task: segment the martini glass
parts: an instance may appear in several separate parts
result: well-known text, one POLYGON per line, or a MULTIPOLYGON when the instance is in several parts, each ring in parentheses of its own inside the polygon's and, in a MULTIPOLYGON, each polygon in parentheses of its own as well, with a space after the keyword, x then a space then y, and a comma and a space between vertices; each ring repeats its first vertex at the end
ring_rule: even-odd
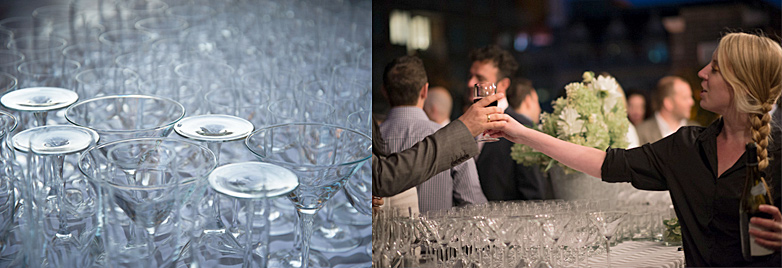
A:
MULTIPOLYGON (((299 186, 297 175, 285 168, 271 164, 258 162, 242 162, 218 167, 209 176, 210 187, 224 197, 236 200, 242 204, 233 211, 234 218, 239 218, 243 213, 245 218, 241 223, 242 230, 236 239, 244 242, 242 246, 231 252, 242 256, 242 267, 266 267, 269 253, 269 227, 270 198, 274 198, 288 194, 299 186), (260 204, 260 212, 256 207, 260 204)), ((208 256, 219 255, 212 253, 208 256)))
MULTIPOLYGON (((568 213, 546 213, 534 215, 543 231, 553 242, 552 246, 558 245, 559 240, 566 226, 571 219, 572 215, 568 213)), ((537 267, 552 267, 552 255, 549 249, 549 257, 547 262, 539 263, 537 267)))
POLYGON ((61 109, 69 106, 77 101, 79 97, 77 93, 73 91, 61 88, 51 87, 33 87, 15 90, 7 93, 0 98, 0 102, 4 106, 15 111, 28 112, 32 112, 37 126, 45 126, 48 113, 50 111, 61 109))
POLYGON ((79 102, 69 107, 66 111, 65 116, 68 122, 75 125, 90 128, 99 133, 102 143, 106 143, 120 140, 147 137, 166 137, 173 129, 174 124, 183 118, 185 114, 185 108, 179 103, 171 99, 153 96, 139 95, 114 95, 94 98, 79 102))
POLYGON ((611 266, 610 251, 610 245, 609 241, 617 229, 624 219, 624 216, 628 213, 624 211, 597 211, 595 212, 591 212, 588 214, 591 221, 597 228, 599 232, 605 239, 606 250, 607 258, 607 266, 610 268, 611 266))
MULTIPOLYGON (((253 124, 246 120, 238 117, 226 115, 213 114, 188 117, 184 118, 175 124, 174 129, 180 136, 193 140, 206 143, 207 147, 214 153, 218 164, 220 163, 221 146, 223 142, 227 142, 234 141, 246 138, 254 129, 253 124)), ((204 235, 217 234, 222 242, 216 244, 233 244, 233 239, 224 236, 226 229, 221 218, 221 206, 219 196, 209 189, 208 198, 212 197, 215 219, 209 220, 204 228, 204 235)), ((232 217, 232 223, 228 230, 234 237, 237 237, 240 231, 238 225, 238 217, 232 217)), ((239 211, 239 199, 232 199, 234 213, 239 211)))
POLYGON ((66 190, 68 181, 63 177, 64 160, 66 156, 76 154, 94 145, 100 137, 95 131, 86 128, 68 125, 52 125, 32 128, 17 133, 11 141, 15 149, 28 154, 28 170, 31 180, 26 182, 27 187, 25 200, 37 208, 27 213, 34 213, 32 220, 27 225, 38 230, 31 242, 35 244, 41 243, 48 252, 52 254, 48 262, 67 266, 78 265, 81 245, 80 238, 75 236, 68 224, 68 216, 75 213, 66 210, 66 190), (52 240, 47 240, 45 233, 45 225, 38 225, 43 222, 49 211, 47 203, 54 199, 58 228, 52 240))
POLYGON ((358 132, 337 126, 319 123, 291 123, 262 128, 252 133, 245 141, 246 146, 262 161, 291 169, 299 176, 300 186, 287 196, 296 208, 300 227, 297 231, 293 250, 275 252, 270 258, 271 266, 294 267, 329 267, 328 259, 319 254, 310 254, 310 241, 313 230, 313 220, 317 213, 332 196, 341 190, 347 180, 357 169, 359 164, 370 158, 371 138, 358 132))
POLYGON ((208 149, 190 141, 162 138, 142 138, 116 141, 91 148, 82 155, 78 168, 91 180, 102 187, 103 225, 104 229, 101 234, 111 266, 164 267, 173 264, 180 256, 183 248, 188 243, 180 243, 192 230, 193 226, 181 223, 184 204, 200 196, 194 195, 199 187, 206 187, 206 178, 216 165, 215 155, 208 149), (145 230, 146 244, 134 243, 139 233, 136 229, 145 230))

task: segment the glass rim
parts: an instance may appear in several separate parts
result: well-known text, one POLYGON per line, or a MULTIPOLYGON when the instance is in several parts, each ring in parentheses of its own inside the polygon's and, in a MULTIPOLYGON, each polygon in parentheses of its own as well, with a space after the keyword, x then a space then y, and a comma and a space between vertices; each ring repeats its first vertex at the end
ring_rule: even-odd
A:
POLYGON ((75 125, 90 128, 103 133, 128 133, 144 131, 152 131, 171 127, 184 117, 186 112, 184 106, 180 103, 172 99, 158 96, 148 95, 107 95, 84 100, 75 103, 68 107, 65 112, 65 117, 68 122, 75 125), (141 99, 160 100, 175 104, 175 106, 180 108, 181 112, 178 117, 165 124, 151 128, 134 129, 126 130, 104 129, 96 129, 82 123, 75 122, 73 116, 71 115, 73 110, 77 107, 91 103, 108 100, 109 99, 141 99))
MULTIPOLYGON (((348 127, 332 124, 309 122, 294 122, 292 123, 276 124, 257 129, 245 138, 245 147, 255 156, 262 159, 261 162, 265 162, 274 164, 283 165, 291 164, 291 162, 278 161, 265 159, 251 147, 249 143, 251 139, 259 133, 264 131, 291 126, 319 126, 337 129, 341 129, 345 131, 351 132, 367 139, 368 142, 373 140, 367 135, 348 127)), ((326 168, 336 166, 348 166, 357 164, 367 160, 372 156, 369 153, 368 155, 357 160, 339 163, 334 165, 314 165, 300 164, 297 166, 319 168, 326 168)))
MULTIPOLYGON (((198 143, 192 141, 180 139, 164 137, 147 137, 145 138, 136 138, 119 140, 110 142, 103 144, 98 144, 87 149, 80 155, 77 166, 80 172, 86 177, 90 179, 111 184, 111 183, 100 178, 92 178, 84 168, 82 164, 92 151, 106 148, 109 146, 115 146, 120 143, 143 142, 146 144, 158 144, 166 142, 184 143, 201 149, 203 151, 207 152, 210 156, 211 167, 205 171, 203 176, 193 177, 178 184, 187 184, 200 180, 198 179, 205 180, 211 172, 213 170, 217 167, 216 155, 209 149, 198 143)), ((165 186, 123 186, 123 188, 138 189, 146 189, 165 188, 165 186)))

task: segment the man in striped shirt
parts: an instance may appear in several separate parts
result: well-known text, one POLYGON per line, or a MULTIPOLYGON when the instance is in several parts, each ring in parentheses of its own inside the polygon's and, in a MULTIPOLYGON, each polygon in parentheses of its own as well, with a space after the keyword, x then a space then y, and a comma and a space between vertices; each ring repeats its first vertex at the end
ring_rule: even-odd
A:
MULTIPOLYGON (((383 92, 390 103, 391 108, 386 119, 380 127, 380 132, 385 142, 385 149, 390 153, 402 151, 412 146, 437 130, 442 126, 429 120, 423 108, 428 92, 427 76, 422 62, 418 57, 405 56, 396 59, 387 65, 384 71, 383 82, 383 92)), ((416 187, 418 199, 418 207, 420 212, 444 209, 462 205, 486 203, 487 201, 481 190, 474 160, 470 160, 440 173, 416 187)))

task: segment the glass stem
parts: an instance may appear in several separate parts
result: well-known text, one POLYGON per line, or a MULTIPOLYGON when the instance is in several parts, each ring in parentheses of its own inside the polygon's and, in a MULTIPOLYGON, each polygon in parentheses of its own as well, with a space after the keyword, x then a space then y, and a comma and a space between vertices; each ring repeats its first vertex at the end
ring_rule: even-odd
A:
POLYGON ((305 210, 297 209, 297 214, 298 214, 300 229, 299 227, 301 233, 298 238, 297 248, 300 248, 301 254, 301 268, 309 268, 309 258, 310 242, 313 231, 313 223, 317 210, 305 210))
POLYGON ((58 213, 58 218, 59 226, 57 234, 60 235, 67 235, 69 234, 67 230, 68 228, 65 210, 63 201, 65 188, 65 181, 63 177, 63 173, 64 155, 55 155, 51 157, 52 165, 52 170, 51 172, 53 185, 55 185, 56 189, 58 213))
POLYGON ((155 267, 155 237, 155 227, 149 227, 151 228, 146 228, 148 236, 148 240, 147 244, 149 257, 149 267, 155 267))
MULTIPOLYGON (((248 268, 254 266, 252 262, 252 252, 253 248, 252 246, 253 242, 252 239, 253 235, 252 233, 253 221, 255 210, 254 206, 256 201, 252 200, 247 200, 247 209, 245 213, 247 217, 246 221, 245 242, 245 250, 244 255, 243 268, 248 268)), ((238 198, 233 200, 238 203, 238 198)), ((235 209, 234 213, 239 213, 235 209)))
POLYGON ((609 242, 610 238, 608 237, 606 237, 606 252, 607 256, 606 261, 607 259, 607 264, 608 268, 611 268, 610 250, 610 244, 609 242))
POLYGON ((48 113, 49 112, 34 112, 33 115, 36 121, 36 126, 45 126, 48 113))

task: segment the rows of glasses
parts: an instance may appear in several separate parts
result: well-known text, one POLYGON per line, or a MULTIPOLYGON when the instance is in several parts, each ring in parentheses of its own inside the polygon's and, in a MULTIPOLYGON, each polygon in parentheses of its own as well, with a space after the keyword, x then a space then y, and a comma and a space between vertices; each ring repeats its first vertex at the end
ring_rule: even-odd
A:
POLYGON ((330 252, 346 252, 365 242, 355 227, 371 223, 369 170, 370 130, 370 0, 333 1, 71 0, 35 8, 31 16, 10 17, 0 20, 0 165, 0 266, 61 267, 160 266, 331 267, 330 259, 310 248, 330 252), (294 247, 289 250, 270 250, 270 237, 294 233, 294 247), (324 205, 329 209, 324 217, 315 216, 324 205))
POLYGON ((630 203, 613 200, 543 200, 539 201, 494 202, 486 204, 460 207, 413 216, 404 211, 385 209, 373 215, 373 264, 377 267, 587 267, 588 259, 599 255, 606 257, 606 262, 598 266, 611 267, 610 247, 624 241, 661 241, 666 230, 662 223, 673 217, 668 205, 630 203))

